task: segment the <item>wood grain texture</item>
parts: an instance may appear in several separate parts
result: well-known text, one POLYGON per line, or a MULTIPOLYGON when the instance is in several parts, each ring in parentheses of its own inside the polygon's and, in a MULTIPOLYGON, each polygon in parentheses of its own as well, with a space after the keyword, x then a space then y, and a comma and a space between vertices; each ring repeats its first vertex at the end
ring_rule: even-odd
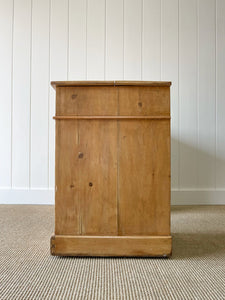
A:
POLYGON ((56 88, 56 226, 55 235, 70 236, 70 238, 63 237, 58 239, 55 255, 141 255, 145 256, 158 255, 168 255, 171 251, 171 242, 167 243, 170 236, 170 87, 140 86, 101 86, 75 87, 61 86, 56 88), (167 237, 165 242, 162 236, 167 237))
POLYGON ((153 86, 151 87, 158 86, 170 86, 172 82, 168 81, 52 81, 51 84, 54 89, 56 89, 56 87, 63 87, 86 86, 153 86))
POLYGON ((153 115, 157 115, 170 116, 170 98, 169 87, 141 87, 139 86, 130 88, 132 87, 125 86, 127 87, 119 87, 119 115, 130 115, 132 116, 137 115, 144 116, 153 115))
POLYGON ((153 120, 164 119, 170 119, 170 117, 168 116, 73 116, 75 115, 69 116, 65 116, 65 115, 63 116, 54 116, 53 119, 58 120, 73 120, 71 119, 80 120, 123 120, 121 119, 130 120, 139 120, 143 119, 147 120, 149 119, 153 120))
POLYGON ((64 115, 62 114, 71 115, 117 115, 117 90, 113 87, 91 87, 78 87, 57 87, 57 91, 56 95, 57 99, 56 108, 56 115, 64 115))
POLYGON ((79 122, 79 150, 82 156, 79 160, 79 165, 77 166, 79 174, 79 185, 82 210, 82 235, 117 235, 117 125, 116 121, 88 121, 79 122))
POLYGON ((169 121, 156 121, 120 121, 119 126, 119 196, 119 235, 166 235, 170 234, 170 141, 169 136, 170 130, 169 121))
POLYGON ((80 210, 79 193, 78 178, 79 174, 76 168, 79 159, 78 156, 78 121, 65 121, 61 120, 56 123, 56 144, 55 167, 55 234, 74 235, 80 234, 81 230, 80 225, 80 217, 81 219, 80 210))
POLYGON ((65 236, 57 235, 51 238, 51 255, 68 256, 138 256, 147 257, 151 256, 155 257, 160 256, 167 257, 171 255, 172 249, 172 241, 171 236, 131 236, 127 237, 115 236, 65 236))

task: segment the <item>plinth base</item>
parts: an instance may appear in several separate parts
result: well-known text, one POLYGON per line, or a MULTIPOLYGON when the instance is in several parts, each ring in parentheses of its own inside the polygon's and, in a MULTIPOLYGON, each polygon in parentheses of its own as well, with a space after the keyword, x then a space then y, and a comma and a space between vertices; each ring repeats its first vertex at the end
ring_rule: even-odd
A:
POLYGON ((170 257, 172 250, 172 240, 171 236, 78 236, 56 235, 51 236, 51 254, 58 256, 93 256, 108 257, 112 256, 127 257, 131 256, 142 257, 170 257))

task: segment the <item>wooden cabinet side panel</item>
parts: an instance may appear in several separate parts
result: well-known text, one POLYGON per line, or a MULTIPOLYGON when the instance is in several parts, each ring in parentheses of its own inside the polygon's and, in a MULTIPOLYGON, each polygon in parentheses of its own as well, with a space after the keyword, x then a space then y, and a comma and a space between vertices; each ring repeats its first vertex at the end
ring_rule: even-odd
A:
POLYGON ((74 235, 80 234, 80 208, 78 190, 78 173, 75 167, 78 159, 78 121, 74 120, 58 120, 56 123, 56 150, 55 173, 55 234, 74 235))
POLYGON ((79 148, 82 153, 82 157, 79 162, 79 174, 80 200, 82 204, 82 235, 117 235, 117 151, 117 122, 110 120, 79 120, 79 148))
POLYGON ((141 121, 126 121, 124 120, 119 122, 119 188, 118 197, 119 195, 119 235, 170 235, 170 126, 169 120, 151 121, 147 120, 141 121))

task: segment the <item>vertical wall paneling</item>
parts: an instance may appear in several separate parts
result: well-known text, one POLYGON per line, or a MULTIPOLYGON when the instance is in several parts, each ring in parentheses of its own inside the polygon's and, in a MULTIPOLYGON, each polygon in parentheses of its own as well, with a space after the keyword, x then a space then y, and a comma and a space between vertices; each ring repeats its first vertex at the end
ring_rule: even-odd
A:
POLYGON ((142 71, 144 80, 161 80, 161 1, 157 0, 143 0, 143 30, 142 37, 143 41, 142 48, 142 53, 143 57, 142 62, 142 71))
POLYGON ((0 187, 11 187, 11 115, 12 83, 11 79, 12 75, 12 47, 13 25, 13 0, 7 1, 1 0, 0 3, 0 67, 0 88, 1 92, 0 103, 0 134, 2 143, 0 149, 0 187))
POLYGON ((162 18, 161 27, 162 25, 161 32, 162 36, 161 41, 162 52, 161 62, 162 80, 168 81, 172 81, 171 92, 171 182, 172 188, 178 188, 179 184, 179 130, 178 132, 179 124, 179 72, 178 57, 179 59, 178 34, 179 30, 178 25, 178 0, 162 0, 161 5, 162 12, 161 14, 162 18))
POLYGON ((31 157, 30 162, 30 183, 32 188, 37 187, 48 187, 48 102, 49 80, 49 5, 49 1, 43 0, 33 0, 32 11, 32 39, 31 72, 31 132, 30 136, 31 140, 31 145, 30 152, 31 157))
POLYGON ((105 52, 105 0, 87 0, 87 80, 104 80, 104 74, 105 52))
POLYGON ((31 0, 14 0, 14 24, 13 45, 14 49, 13 54, 13 111, 12 118, 13 116, 12 139, 12 183, 13 187, 29 187, 30 181, 29 175, 30 147, 30 85, 31 53, 31 22, 32 4, 31 0))
POLYGON ((179 109, 179 131, 180 153, 180 158, 179 162, 180 170, 180 186, 183 188, 197 188, 197 150, 198 142, 197 138, 198 134, 197 110, 197 80, 198 82, 197 73, 197 51, 198 53, 197 44, 197 0, 192 0, 188 1, 184 0, 180 0, 179 3, 179 75, 179 98, 180 102, 179 109))
MULTIPOLYGON (((172 81, 171 92, 171 179, 174 203, 193 203, 206 204, 223 202, 225 190, 225 83, 225 0, 6 0, 0 0, 0 86, 1 90, 0 105, 0 134, 2 143, 0 149, 0 203, 5 203, 6 199, 13 197, 18 193, 18 201, 29 202, 29 197, 33 197, 33 203, 39 199, 40 193, 46 193, 40 202, 48 199, 50 191, 54 186, 55 152, 55 123, 52 118, 55 114, 55 92, 50 85, 50 81, 69 80, 159 80, 172 81)), ((9 203, 16 203, 16 199, 9 199, 9 203)))
POLYGON ((216 85, 216 100, 217 106, 216 113, 217 111, 216 118, 217 137, 216 168, 216 187, 220 189, 225 187, 225 0, 217 0, 217 8, 216 12, 217 16, 217 21, 216 28, 217 26, 216 43, 216 80, 217 78, 216 85))
MULTIPOLYGON (((51 0, 50 26, 50 81, 57 80, 67 80, 68 76, 68 56, 67 58, 68 52, 68 0, 51 0)), ((54 179, 55 155, 54 151, 55 147, 55 122, 52 118, 55 114, 55 92, 52 87, 48 87, 50 88, 49 111, 49 184, 52 188, 54 184, 54 179)))
POLYGON ((202 189, 207 188, 215 188, 215 111, 215 0, 199 0, 198 5, 198 83, 198 156, 198 188, 202 189))
POLYGON ((124 80, 141 80, 141 55, 142 55, 141 51, 142 45, 141 47, 142 16, 142 1, 138 0, 124 0, 124 80))
POLYGON ((76 0, 78 1, 69 0, 69 30, 68 51, 69 55, 68 60, 68 80, 86 80, 86 8, 87 0, 76 0))
POLYGON ((123 80, 123 1, 119 0, 106 0, 106 50, 105 73, 105 80, 123 80))

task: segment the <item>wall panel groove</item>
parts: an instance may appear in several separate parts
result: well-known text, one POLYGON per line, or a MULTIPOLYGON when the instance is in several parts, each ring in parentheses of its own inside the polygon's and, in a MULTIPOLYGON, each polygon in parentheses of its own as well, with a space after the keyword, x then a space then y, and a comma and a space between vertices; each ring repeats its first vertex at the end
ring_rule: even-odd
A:
POLYGON ((47 0, 49 1, 49 11, 48 9, 49 17, 49 21, 48 28, 46 28, 48 32, 49 37, 48 44, 48 86, 48 105, 47 109, 48 123, 48 130, 47 141, 48 139, 47 146, 47 157, 48 161, 47 166, 47 186, 49 189, 50 185, 50 172, 49 168, 50 168, 49 164, 50 156, 50 117, 49 119, 50 111, 50 88, 51 88, 49 84, 50 82, 50 63, 51 47, 50 49, 51 43, 50 35, 51 27, 51 0, 47 0))
POLYGON ((32 35, 31 44, 31 90, 30 99, 31 103, 30 108, 30 180, 30 187, 48 187, 48 132, 49 122, 48 118, 49 102, 49 87, 48 83, 49 79, 49 9, 49 1, 41 0, 33 0, 32 11, 32 27, 31 31, 32 35))
POLYGON ((105 58, 105 79, 108 80, 116 80, 114 79, 123 80, 123 2, 120 0, 107 0, 106 13, 106 39, 105 43, 106 47, 105 58))
MULTIPOLYGON (((51 13, 50 36, 50 80, 67 80, 67 76, 68 72, 67 68, 68 40, 68 0, 51 0, 51 13)), ((51 87, 50 90, 50 94, 49 117, 49 163, 49 188, 54 186, 55 151, 55 124, 52 118, 55 114, 55 93, 51 87)), ((50 85, 50 81, 48 84, 50 85)))
POLYGON ((180 0, 180 13, 179 36, 179 86, 180 92, 179 99, 180 103, 179 120, 179 125, 180 135, 179 139, 180 147, 180 186, 184 188, 188 187, 195 188, 197 187, 197 112, 197 52, 196 54, 197 46, 197 0, 192 0, 188 1, 184 0, 180 0))
POLYGON ((215 105, 216 101, 215 96, 215 20, 215 0, 199 0, 198 37, 198 185, 197 183, 198 188, 211 188, 215 187, 215 132, 215 126, 216 122, 215 115, 215 105))
POLYGON ((171 131, 172 135, 171 146, 171 173, 172 177, 171 183, 172 187, 179 187, 179 67, 178 63, 179 53, 179 45, 178 20, 179 22, 178 0, 166 1, 168 0, 162 0, 162 10, 161 15, 163 20, 162 25, 162 38, 161 46, 162 44, 161 57, 161 72, 162 80, 168 80, 172 81, 171 92, 171 131))
POLYGON ((2 0, 0 2, 0 11, 4 15, 0 19, 0 67, 0 86, 1 92, 0 103, 1 107, 0 112, 0 135, 3 142, 0 148, 0 158, 1 156, 0 166, 1 170, 0 175, 0 182, 2 186, 9 187, 11 186, 12 174, 11 164, 12 160, 12 142, 11 138, 12 134, 12 82, 13 66, 12 62, 13 50, 13 25, 14 19, 13 15, 14 9, 14 5, 13 1, 9 1, 6 2, 2 0))
POLYGON ((12 115, 13 119, 12 148, 12 187, 25 187, 29 186, 29 158, 30 154, 29 150, 30 138, 29 140, 30 122, 30 71, 31 39, 31 0, 15 0, 14 5, 14 28, 13 45, 14 49, 13 54, 13 104, 12 115))
POLYGON ((225 1, 221 0, 217 0, 217 15, 216 24, 217 28, 216 37, 216 56, 217 60, 216 67, 216 75, 217 79, 216 84, 216 91, 217 95, 216 102, 217 107, 216 114, 216 126, 217 130, 216 135, 217 139, 216 158, 216 188, 223 188, 225 184, 225 133, 224 135, 225 121, 224 115, 225 109, 225 83, 224 85, 225 79, 225 1))

